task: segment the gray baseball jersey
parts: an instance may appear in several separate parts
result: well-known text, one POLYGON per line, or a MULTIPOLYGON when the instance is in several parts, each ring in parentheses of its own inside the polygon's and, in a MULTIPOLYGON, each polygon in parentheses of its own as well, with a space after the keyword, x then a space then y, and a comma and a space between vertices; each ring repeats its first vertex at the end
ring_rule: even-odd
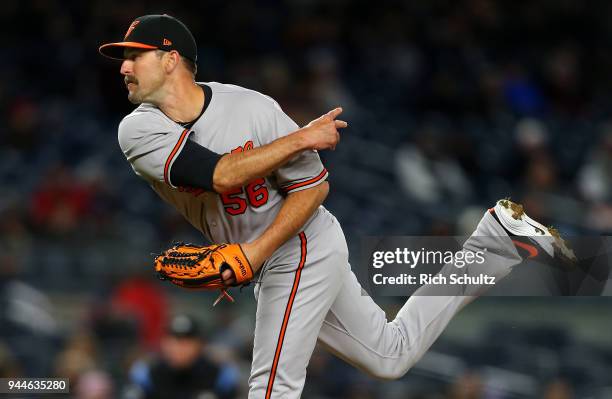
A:
MULTIPOLYGON (((297 236, 288 240, 263 265, 255 292, 257 307, 252 367, 249 382, 249 398, 299 398, 305 381, 308 362, 318 340, 333 353, 368 373, 383 378, 396 378, 404 374, 426 351, 453 316, 472 297, 458 296, 440 297, 412 296, 393 321, 388 322, 385 313, 363 291, 348 263, 348 250, 342 230, 336 218, 321 205, 297 236)), ((215 152, 247 151, 295 130, 297 126, 272 99, 256 92, 231 85, 207 83, 212 90, 212 98, 206 110, 188 130, 172 121, 153 105, 143 104, 123 119, 119 127, 120 146, 136 173, 148 182, 156 192, 213 242, 249 242, 260 236, 275 218, 287 194, 320 185, 328 175, 316 152, 307 150, 264 179, 258 179, 244 187, 221 195, 194 188, 175 187, 169 177, 173 163, 188 138, 215 152)), ((466 243, 465 249, 481 247, 478 235, 505 235, 502 229, 487 212, 475 234, 466 243)), ((487 256, 502 256, 508 259, 500 275, 505 273, 520 260, 509 238, 498 250, 489 252, 487 256)))
POLYGON ((188 129, 173 121, 154 105, 144 103, 123 119, 119 127, 119 143, 125 155, 136 173, 147 181, 163 199, 174 206, 192 225, 203 233, 213 242, 247 242, 257 238, 274 219, 282 204, 283 195, 308 188, 324 182, 328 174, 315 151, 306 151, 264 179, 258 179, 247 186, 218 195, 191 188, 173 186, 169 171, 188 138, 219 154, 246 150, 269 143, 280 137, 298 129, 297 125, 285 114, 274 100, 257 92, 236 86, 211 82, 207 83, 213 94, 206 112, 188 129))

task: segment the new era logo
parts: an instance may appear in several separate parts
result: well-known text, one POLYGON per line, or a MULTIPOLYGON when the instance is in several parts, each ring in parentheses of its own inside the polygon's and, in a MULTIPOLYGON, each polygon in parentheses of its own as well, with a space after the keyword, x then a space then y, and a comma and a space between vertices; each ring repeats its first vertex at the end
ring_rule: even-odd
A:
POLYGON ((172 45, 172 42, 169 40, 165 38, 163 40, 163 44, 164 46, 168 46, 172 45))

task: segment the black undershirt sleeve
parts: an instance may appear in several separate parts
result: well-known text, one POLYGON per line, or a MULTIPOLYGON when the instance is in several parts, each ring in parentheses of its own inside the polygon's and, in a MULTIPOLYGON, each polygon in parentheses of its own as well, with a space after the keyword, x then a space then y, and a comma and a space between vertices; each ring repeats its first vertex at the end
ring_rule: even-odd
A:
POLYGON ((214 170, 219 160, 224 155, 215 153, 191 140, 187 140, 182 150, 173 163, 170 173, 170 179, 173 185, 179 187, 187 187, 200 188, 209 191, 213 191, 213 176, 214 170))

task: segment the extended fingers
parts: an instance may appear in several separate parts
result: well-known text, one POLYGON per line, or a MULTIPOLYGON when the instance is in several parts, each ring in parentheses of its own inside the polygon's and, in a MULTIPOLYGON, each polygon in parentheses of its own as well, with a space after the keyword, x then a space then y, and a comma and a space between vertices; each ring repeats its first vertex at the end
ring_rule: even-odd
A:
POLYGON ((340 107, 338 107, 330 111, 326 114, 328 116, 332 118, 330 119, 334 119, 343 112, 343 109, 340 107))
POLYGON ((345 121, 339 120, 335 120, 335 127, 338 128, 346 128, 348 125, 349 124, 345 121))

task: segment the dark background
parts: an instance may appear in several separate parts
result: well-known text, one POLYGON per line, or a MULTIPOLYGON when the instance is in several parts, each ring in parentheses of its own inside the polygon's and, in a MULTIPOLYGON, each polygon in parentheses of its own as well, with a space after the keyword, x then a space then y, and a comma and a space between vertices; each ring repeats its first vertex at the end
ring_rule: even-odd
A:
MULTIPOLYGON (((238 84, 271 95, 300 126, 336 106, 343 105, 349 124, 336 151, 320 153, 330 173, 331 193, 325 204, 341 221, 354 255, 364 234, 431 235, 470 234, 484 210, 506 195, 524 203, 531 217, 571 235, 610 235, 612 226, 612 3, 601 1, 391 1, 387 2, 298 0, 281 2, 212 1, 171 3, 150 1, 6 1, 0 8, 0 24, 4 31, 0 48, 0 295, 0 373, 4 376, 72 376, 74 384, 91 369, 103 372, 110 397, 120 397, 132 360, 156 349, 166 317, 180 309, 190 309, 204 323, 211 348, 224 348, 228 360, 240 366, 245 385, 249 366, 254 303, 250 289, 238 295, 240 306, 225 304, 211 312, 209 296, 181 293, 154 280, 149 255, 177 239, 200 242, 204 239, 134 175, 116 143, 116 128, 121 118, 132 110, 119 71, 119 64, 97 54, 99 44, 120 39, 135 16, 166 12, 187 23, 199 44, 198 80, 238 84)), ((601 298, 485 298, 464 310, 421 362, 400 382, 378 383, 323 352, 314 354, 303 398, 612 398, 611 301, 601 298)), ((393 314, 404 298, 386 298, 380 302, 393 314)))

